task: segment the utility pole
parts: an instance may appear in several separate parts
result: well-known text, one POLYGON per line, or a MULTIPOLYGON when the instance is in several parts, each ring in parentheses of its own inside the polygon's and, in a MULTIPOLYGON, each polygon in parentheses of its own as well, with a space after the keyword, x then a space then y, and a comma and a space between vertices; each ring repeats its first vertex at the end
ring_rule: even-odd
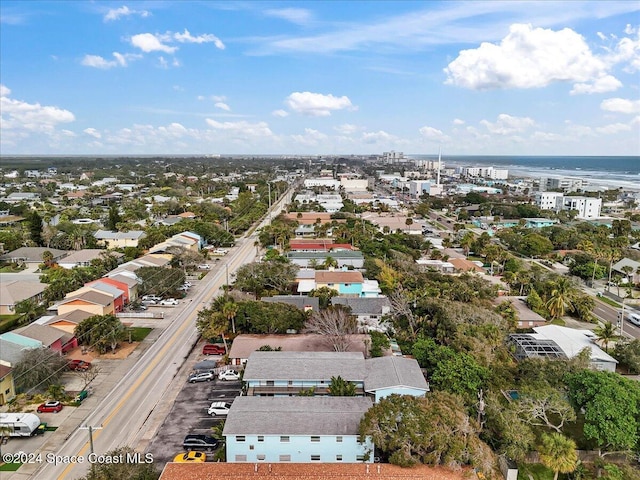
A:
POLYGON ((271 185, 270 181, 267 181, 268 185, 268 195, 269 199, 268 214, 268 223, 270 226, 271 220, 271 185))
MULTIPOLYGON (((102 426, 98 427, 90 426, 80 426, 79 429, 84 430, 88 430, 89 434, 90 450, 90 454, 94 454, 93 432, 95 430, 100 430, 104 428, 102 426)), ((92 475, 94 472, 95 462, 91 462, 91 469, 92 475)))

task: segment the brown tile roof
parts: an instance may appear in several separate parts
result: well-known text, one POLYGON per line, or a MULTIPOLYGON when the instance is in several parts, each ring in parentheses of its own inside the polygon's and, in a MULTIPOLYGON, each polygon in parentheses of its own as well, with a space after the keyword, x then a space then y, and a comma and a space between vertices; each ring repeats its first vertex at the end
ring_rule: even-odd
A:
POLYGON ((455 266, 456 270, 466 271, 464 272, 473 270, 481 273, 485 273, 485 270, 474 263, 466 259, 456 258, 451 258, 447 261, 455 266))
POLYGON ((316 283, 363 283, 363 278, 362 273, 354 271, 316 271, 315 278, 316 283))
POLYGON ((64 304, 69 303, 73 301, 80 300, 99 305, 106 306, 110 305, 114 299, 112 295, 105 294, 92 291, 87 291, 80 294, 68 297, 59 304, 64 304))
POLYGON ((360 463, 340 464, 280 463, 263 463, 259 464, 249 463, 210 463, 197 464, 167 463, 159 480, 241 480, 268 477, 277 477, 288 480, 329 480, 333 479, 348 480, 405 480, 409 479, 432 480, 467 480, 472 474, 467 470, 454 471, 440 467, 419 466, 412 468, 403 468, 388 464, 366 464, 360 463))
POLYGON ((12 372, 12 368, 6 365, 0 364, 0 379, 2 379, 12 372))

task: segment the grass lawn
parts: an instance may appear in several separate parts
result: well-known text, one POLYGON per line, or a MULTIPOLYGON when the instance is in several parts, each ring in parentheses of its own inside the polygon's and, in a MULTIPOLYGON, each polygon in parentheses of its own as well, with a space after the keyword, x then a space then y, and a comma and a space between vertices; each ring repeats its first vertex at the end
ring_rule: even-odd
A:
POLYGON ((146 327, 132 327, 131 330, 131 340, 137 342, 144 340, 144 339, 152 330, 152 328, 146 327))
POLYGON ((10 330, 16 326, 19 320, 22 315, 20 314, 14 314, 12 315, 0 315, 0 333, 6 332, 10 330))
POLYGON ((612 300, 607 297, 601 296, 603 297, 598 297, 598 300, 611 306, 615 308, 620 308, 622 307, 619 303, 612 300))
POLYGON ((559 318, 551 321, 550 324, 554 325, 565 326, 566 324, 566 323, 563 319, 559 318))
POLYGON ((0 471, 10 472, 17 471, 22 464, 23 463, 3 463, 1 464, 0 465, 0 471))
POLYGON ((522 464, 518 466, 518 480, 530 480, 530 476, 534 480, 553 480, 554 474, 551 470, 544 466, 540 464, 522 464))

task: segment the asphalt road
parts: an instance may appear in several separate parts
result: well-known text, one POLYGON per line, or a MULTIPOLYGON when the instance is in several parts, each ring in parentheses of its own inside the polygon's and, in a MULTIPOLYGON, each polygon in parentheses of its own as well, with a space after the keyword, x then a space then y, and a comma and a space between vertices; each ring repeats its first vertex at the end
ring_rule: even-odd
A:
MULTIPOLYGON (((195 325, 198 310, 217 295, 229 277, 242 265, 253 261, 257 254, 254 242, 258 229, 268 223, 271 217, 277 215, 290 200, 292 192, 291 188, 272 208, 272 212, 250 233, 237 241, 236 245, 222 261, 215 263, 220 267, 210 271, 202 281, 200 290, 191 300, 177 308, 175 318, 152 346, 148 348, 135 365, 111 391, 93 412, 87 416, 84 425, 99 428, 93 431, 93 452, 101 455, 118 447, 129 446, 136 448, 148 431, 158 427, 157 422, 150 422, 155 409, 161 407, 164 395, 171 396, 172 392, 168 390, 196 341, 198 336, 195 325)), ((68 437, 64 444, 54 451, 40 452, 54 454, 63 461, 56 464, 45 462, 41 463, 25 464, 13 475, 11 479, 74 479, 86 474, 90 467, 88 462, 91 447, 87 430, 78 429, 68 437), (84 460, 83 464, 72 460, 80 457, 84 460)))
MULTIPOLYGON (((622 310, 611 306, 600 301, 596 300, 596 305, 593 312, 598 318, 605 322, 609 322, 617 326, 619 312, 622 310)), ((640 313, 627 307, 625 309, 625 318, 623 324, 623 331, 625 335, 630 338, 640 338, 640 328, 628 321, 628 313, 630 312, 640 313)))

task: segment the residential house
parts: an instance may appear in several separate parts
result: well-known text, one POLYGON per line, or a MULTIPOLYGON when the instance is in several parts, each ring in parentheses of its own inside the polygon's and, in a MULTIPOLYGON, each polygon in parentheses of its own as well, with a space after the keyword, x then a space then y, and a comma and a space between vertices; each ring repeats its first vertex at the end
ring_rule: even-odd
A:
POLYGON ((104 230, 99 230, 94 233, 98 245, 104 246, 108 249, 112 249, 130 247, 137 247, 140 240, 147 235, 142 231, 117 232, 104 230))
POLYGON ((11 315, 16 313, 15 308, 18 303, 26 300, 30 300, 38 304, 42 301, 43 293, 49 285, 37 282, 18 281, 0 282, 0 315, 11 315))
POLYGON ((42 342, 11 332, 7 332, 0 335, 0 360, 14 365, 20 361, 24 352, 27 350, 43 347, 42 342))
POLYGON ((115 312, 121 312, 128 303, 128 296, 125 290, 119 288, 101 279, 99 279, 87 283, 82 287, 74 291, 67 294, 64 298, 69 298, 74 297, 85 292, 92 291, 109 295, 113 297, 113 303, 115 312))
POLYGON ((628 283, 629 281, 632 283, 640 283, 640 262, 632 260, 628 258, 624 258, 612 265, 612 270, 622 275, 623 279, 623 283, 628 283))
POLYGON ((514 296, 500 296, 495 299, 493 304, 498 305, 504 302, 509 302, 517 314, 517 328, 529 328, 541 326, 547 324, 546 319, 529 308, 526 302, 526 297, 514 296))
POLYGON ((484 269, 478 265, 471 261, 464 258, 451 258, 447 261, 452 264, 457 272, 469 272, 486 273, 484 269))
POLYGON ((358 432, 359 424, 363 416, 372 405, 371 399, 360 397, 290 397, 264 398, 241 396, 235 399, 228 413, 223 432, 225 439, 227 462, 265 462, 269 463, 288 462, 346 463, 363 462, 373 463, 373 445, 369 437, 360 443, 358 432))
POLYGON ((94 314, 85 310, 75 309, 76 310, 71 310, 65 313, 61 313, 49 319, 45 324, 58 329, 73 335, 77 326, 77 325, 87 318, 93 316, 94 314))
POLYGON ((50 252, 52 255, 52 261, 56 263, 66 256, 70 252, 61 250, 43 247, 22 247, 0 256, 1 261, 25 264, 30 268, 36 268, 43 263, 43 258, 42 256, 44 252, 50 252))
POLYGON ((447 261, 431 259, 419 259, 415 261, 421 268, 424 271, 436 270, 442 273, 447 274, 455 273, 456 268, 451 262, 447 261))
MULTIPOLYGON (((330 352, 334 350, 332 344, 325 336, 314 334, 241 334, 234 339, 229 352, 229 360, 232 365, 239 366, 244 365, 252 353, 259 350, 263 346, 268 345, 272 348, 287 352, 330 352)), ((347 352, 359 352, 363 355, 368 352, 369 335, 361 334, 349 336, 350 342, 347 352)))
POLYGON ((191 250, 197 252, 200 250, 203 245, 202 237, 192 232, 182 232, 171 237, 160 243, 155 245, 149 249, 149 254, 157 254, 170 253, 172 248, 183 248, 187 250, 191 250))
POLYGON ((388 396, 393 394, 419 396, 423 396, 430 391, 429 385, 425 378, 424 374, 415 359, 392 355, 382 357, 366 359, 365 362, 366 367, 365 388, 366 393, 373 396, 375 403, 388 396))
POLYGON ((333 250, 329 252, 316 252, 294 251, 288 251, 285 255, 290 262, 303 268, 308 268, 317 265, 321 265, 330 259, 336 262, 338 267, 349 266, 356 268, 362 268, 364 265, 364 257, 361 251, 339 250, 333 250))
POLYGON ((114 299, 112 295, 95 291, 85 291, 76 296, 67 298, 59 303, 57 307, 58 315, 63 315, 74 310, 83 310, 94 315, 102 315, 115 314, 114 299))
POLYGON ((389 300, 386 296, 372 297, 345 297, 338 296, 330 298, 332 305, 342 305, 350 308, 351 312, 356 318, 360 331, 364 333, 371 331, 387 332, 389 325, 383 321, 383 317, 391 312, 391 304, 389 300))
POLYGON ((48 325, 41 325, 33 323, 30 325, 13 330, 13 333, 41 342, 43 346, 60 353, 63 354, 78 346, 77 338, 74 335, 48 325))
MULTIPOLYGON (((100 281, 111 285, 124 292, 124 305, 126 305, 133 301, 137 298, 137 291, 138 287, 141 282, 127 276, 121 275, 115 275, 112 277, 106 276, 93 282, 100 281)), ((91 284, 92 282, 87 283, 91 284)))
POLYGON ((362 286, 364 279, 362 275, 359 271, 343 271, 319 270, 314 272, 313 280, 303 280, 299 282, 298 289, 298 293, 307 293, 312 290, 327 287, 335 290, 341 295, 347 295, 360 296, 362 292, 362 286))
POLYGON ((11 364, 9 362, 1 361, 0 359, 0 406, 4 405, 8 402, 12 400, 16 395, 16 391, 14 381, 11 364))
POLYGON ((323 225, 332 222, 331 214, 326 212, 291 212, 284 215, 286 219, 296 221, 301 225, 309 225, 314 224, 318 222, 323 225))
POLYGON ((58 262, 58 265, 66 269, 72 269, 75 267, 86 267, 90 266, 94 260, 101 260, 106 255, 119 259, 124 256, 122 253, 100 249, 84 249, 75 251, 58 262))
POLYGON ((310 252, 327 253, 337 251, 351 251, 356 249, 350 244, 335 244, 332 239, 321 238, 315 239, 303 239, 295 238, 290 240, 289 245, 289 251, 294 252, 310 252))
POLYGON ((260 300, 264 302, 273 303, 284 303, 295 306, 297 308, 304 311, 319 311, 319 297, 311 297, 304 295, 277 295, 269 297, 262 297, 260 300))
POLYGON ((554 325, 548 325, 533 328, 535 333, 529 334, 510 334, 509 340, 517 360, 534 357, 552 358, 572 358, 579 354, 585 348, 590 350, 591 366, 598 370, 614 372, 618 361, 595 344, 596 336, 591 330, 580 330, 554 325))

